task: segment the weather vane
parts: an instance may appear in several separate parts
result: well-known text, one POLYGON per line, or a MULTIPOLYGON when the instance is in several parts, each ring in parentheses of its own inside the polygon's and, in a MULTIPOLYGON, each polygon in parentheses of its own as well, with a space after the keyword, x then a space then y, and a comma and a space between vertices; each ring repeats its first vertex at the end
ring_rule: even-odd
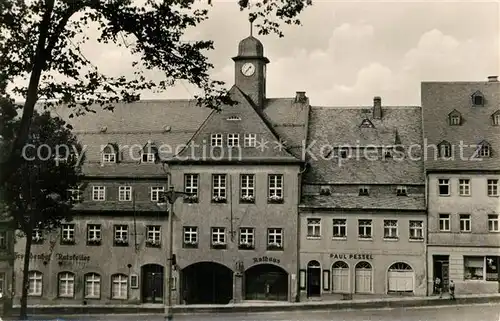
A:
POLYGON ((255 14, 251 14, 249 15, 250 27, 250 36, 253 36, 253 23, 256 19, 256 18, 255 14))

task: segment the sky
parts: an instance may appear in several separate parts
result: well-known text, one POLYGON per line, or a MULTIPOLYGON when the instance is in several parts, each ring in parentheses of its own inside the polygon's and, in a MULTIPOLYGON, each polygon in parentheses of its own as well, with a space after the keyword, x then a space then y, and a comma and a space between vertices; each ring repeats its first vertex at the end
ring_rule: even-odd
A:
MULTIPOLYGON (((343 106, 370 105, 374 96, 381 96, 384 105, 420 105, 420 82, 425 81, 485 81, 489 75, 500 75, 500 8, 499 1, 424 1, 413 2, 403 1, 384 2, 378 1, 353 1, 313 0, 313 6, 308 8, 301 16, 302 26, 284 27, 285 38, 279 38, 274 35, 258 36, 264 46, 265 55, 271 61, 267 68, 267 94, 268 98, 281 97, 293 97, 296 91, 305 91, 313 106, 343 106)), ((240 12, 235 0, 215 0, 210 10, 210 18, 187 34, 188 39, 214 39, 215 49, 208 54, 215 67, 212 73, 213 78, 225 81, 229 88, 234 82, 234 65, 231 57, 236 56, 239 41, 249 35, 250 26, 245 12, 240 12)), ((86 57, 108 75, 132 75, 131 56, 124 48, 90 42, 82 50, 86 57)), ((198 91, 186 83, 182 83, 161 94, 147 92, 142 94, 142 99, 161 99, 192 98, 198 91)), ((152 72, 151 77, 160 80, 163 75, 159 72, 152 72)), ((88 30, 90 37, 95 34, 95 30, 88 30)))

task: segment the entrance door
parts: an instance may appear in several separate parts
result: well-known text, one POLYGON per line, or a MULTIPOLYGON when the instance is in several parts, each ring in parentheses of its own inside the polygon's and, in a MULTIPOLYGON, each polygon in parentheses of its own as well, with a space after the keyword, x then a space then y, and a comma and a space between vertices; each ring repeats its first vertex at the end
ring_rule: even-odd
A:
POLYGON ((411 267, 407 263, 399 262, 394 264, 389 268, 388 275, 388 292, 413 292, 414 288, 414 272, 411 267))
POLYGON ((332 269, 332 292, 337 293, 344 293, 349 292, 349 266, 344 261, 338 261, 333 264, 332 269))
MULTIPOLYGON (((436 277, 440 278, 442 286, 443 291, 447 291, 449 283, 449 256, 443 255, 435 255, 434 254, 433 259, 434 272, 433 283, 436 278, 436 277)), ((434 288, 433 292, 435 293, 436 289, 434 288)))
POLYGON ((233 297, 233 271, 224 265, 214 262, 200 262, 191 265, 183 269, 181 274, 182 278, 182 301, 188 304, 228 304, 233 297))
POLYGON ((245 293, 245 300, 265 300, 288 301, 288 273, 280 267, 272 264, 259 264, 253 266, 246 270, 244 275, 245 279, 245 287, 244 285, 245 293))
POLYGON ((321 267, 319 262, 315 261, 311 261, 308 263, 307 270, 307 296, 309 297, 320 296, 321 294, 321 267))
POLYGON ((163 303, 163 296, 164 288, 163 284, 164 279, 163 274, 164 276, 163 266, 155 264, 150 264, 142 266, 142 301, 149 303, 163 303))
POLYGON ((372 293, 372 268, 370 263, 362 261, 357 264, 355 268, 355 293, 372 293))

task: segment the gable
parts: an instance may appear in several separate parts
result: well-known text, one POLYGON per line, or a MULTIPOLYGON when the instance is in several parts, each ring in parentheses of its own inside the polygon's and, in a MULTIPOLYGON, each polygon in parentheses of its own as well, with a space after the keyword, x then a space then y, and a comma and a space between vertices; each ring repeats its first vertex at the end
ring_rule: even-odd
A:
POLYGON ((461 113, 455 109, 448 114, 450 117, 453 116, 461 116, 461 113))
POLYGON ((374 126, 372 122, 368 119, 364 119, 361 124, 360 127, 363 128, 374 128, 374 126))

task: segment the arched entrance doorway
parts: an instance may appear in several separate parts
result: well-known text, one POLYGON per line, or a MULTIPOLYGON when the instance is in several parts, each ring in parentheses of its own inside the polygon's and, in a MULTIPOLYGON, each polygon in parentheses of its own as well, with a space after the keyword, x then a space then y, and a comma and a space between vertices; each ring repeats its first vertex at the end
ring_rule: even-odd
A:
POLYGON ((406 263, 402 262, 398 262, 393 264, 389 267, 388 274, 388 292, 400 292, 412 293, 414 290, 414 272, 410 265, 406 263))
POLYGON ((360 262, 355 265, 355 293, 372 293, 372 267, 370 263, 363 261, 360 262))
POLYGON ((181 290, 182 296, 182 300, 187 304, 227 304, 233 299, 233 271, 224 265, 214 262, 200 262, 190 265, 182 270, 182 286, 181 290))
POLYGON ((321 294, 321 266, 319 262, 317 261, 311 261, 308 263, 307 270, 307 296, 309 297, 320 296, 321 294))
POLYGON ((344 293, 349 292, 349 267, 346 262, 340 261, 336 261, 332 266, 332 293, 344 293))
POLYGON ((163 303, 164 281, 164 270, 163 266, 156 264, 148 264, 141 267, 141 276, 142 282, 141 291, 142 301, 149 303, 163 303))
POLYGON ((245 271, 245 300, 267 300, 288 301, 288 273, 280 267, 272 264, 259 264, 251 267, 245 271))

